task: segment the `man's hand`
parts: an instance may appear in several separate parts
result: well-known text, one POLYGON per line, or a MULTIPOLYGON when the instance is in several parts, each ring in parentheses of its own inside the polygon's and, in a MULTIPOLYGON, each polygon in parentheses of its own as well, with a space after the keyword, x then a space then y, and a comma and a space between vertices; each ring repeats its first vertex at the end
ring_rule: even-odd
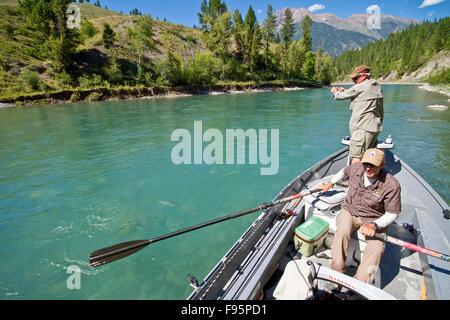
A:
POLYGON ((342 87, 332 87, 331 92, 333 94, 338 91, 345 91, 346 89, 342 87))
POLYGON ((371 224, 366 224, 361 226, 359 230, 364 236, 371 237, 375 236, 376 232, 376 229, 374 225, 370 223, 371 224))
POLYGON ((326 184, 321 184, 316 186, 316 187, 313 188, 315 189, 322 190, 322 192, 325 192, 329 190, 334 184, 331 182, 330 182, 326 184))

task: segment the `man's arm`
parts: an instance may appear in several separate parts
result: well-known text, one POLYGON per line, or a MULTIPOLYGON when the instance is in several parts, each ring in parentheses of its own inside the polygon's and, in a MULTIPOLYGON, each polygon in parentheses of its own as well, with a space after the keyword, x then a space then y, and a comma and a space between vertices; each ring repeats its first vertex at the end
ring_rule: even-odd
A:
POLYGON ((399 214, 391 213, 386 211, 384 215, 373 222, 364 225, 360 227, 359 231, 364 235, 369 237, 373 237, 379 229, 381 229, 385 228, 395 221, 398 218, 399 214))
POLYGON ((339 100, 344 100, 354 98, 361 92, 355 89, 355 86, 354 86, 349 89, 348 90, 344 88, 336 87, 338 88, 335 87, 331 89, 331 93, 333 94, 334 99, 339 100))
POLYGON ((314 188, 317 189, 324 191, 322 192, 324 192, 328 191, 332 186, 343 179, 346 175, 344 172, 345 168, 341 170, 326 184, 319 185, 314 188))
POLYGON ((399 214, 392 213, 388 212, 385 212, 385 214, 373 222, 376 223, 379 229, 385 228, 394 222, 399 216, 399 214))
POLYGON ((392 223, 397 219, 401 210, 401 188, 397 181, 394 187, 391 191, 387 193, 384 200, 385 204, 385 214, 373 222, 363 226, 359 229, 361 233, 366 236, 373 237, 378 229, 385 228, 392 223))

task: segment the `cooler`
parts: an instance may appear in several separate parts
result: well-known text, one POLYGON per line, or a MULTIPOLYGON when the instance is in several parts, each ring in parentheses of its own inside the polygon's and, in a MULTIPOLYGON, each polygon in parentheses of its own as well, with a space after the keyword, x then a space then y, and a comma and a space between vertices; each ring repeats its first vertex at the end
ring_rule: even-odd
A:
POLYGON ((295 233, 294 241, 295 247, 302 255, 308 257, 312 255, 317 248, 321 247, 328 234, 329 227, 329 223, 320 218, 315 216, 313 216, 303 223, 303 224, 296 228, 295 233))

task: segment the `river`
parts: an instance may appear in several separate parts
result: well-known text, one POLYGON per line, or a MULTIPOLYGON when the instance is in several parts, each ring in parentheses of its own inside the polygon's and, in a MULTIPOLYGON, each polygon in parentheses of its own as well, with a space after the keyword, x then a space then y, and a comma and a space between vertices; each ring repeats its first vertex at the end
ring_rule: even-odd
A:
MULTIPOLYGON (((99 268, 89 267, 89 255, 94 250, 130 240, 148 239, 245 209, 272 200, 287 183, 320 160, 341 148, 340 139, 348 134, 349 102, 337 102, 332 99, 328 88, 296 91, 161 98, 120 101, 0 108, 0 299, 184 299, 193 290, 189 285, 188 273, 202 279, 257 216, 256 213, 156 243, 131 256, 99 268), (227 130, 253 131, 260 151, 267 147, 266 154, 256 152, 251 160, 246 156, 242 164, 232 163, 226 143, 227 130), (173 151, 182 141, 171 139, 176 132, 190 135, 190 145, 185 139, 184 153, 173 151), (211 142, 200 141, 194 129, 201 125, 201 134, 215 137, 215 150, 207 149, 211 142), (271 168, 268 174, 262 174, 262 168, 271 168), (208 157, 217 160, 212 164, 208 164, 208 157), (176 164, 182 157, 186 163, 176 164)), ((385 102, 384 138, 391 134, 396 145, 395 152, 425 179, 448 203, 450 199, 449 183, 450 168, 449 110, 429 109, 428 105, 448 105, 448 97, 419 89, 417 85, 384 85, 385 102)), ((250 151, 250 143, 241 152, 250 151)))

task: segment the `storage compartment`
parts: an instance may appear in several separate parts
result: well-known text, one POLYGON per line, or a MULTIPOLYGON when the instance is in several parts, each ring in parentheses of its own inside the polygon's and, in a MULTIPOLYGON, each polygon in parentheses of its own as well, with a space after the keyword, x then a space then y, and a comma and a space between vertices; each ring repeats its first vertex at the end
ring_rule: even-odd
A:
POLYGON ((329 227, 329 223, 320 218, 315 216, 313 216, 303 223, 303 224, 296 228, 295 233, 294 241, 295 247, 303 256, 308 257, 314 253, 316 249, 321 247, 328 234, 329 227))

